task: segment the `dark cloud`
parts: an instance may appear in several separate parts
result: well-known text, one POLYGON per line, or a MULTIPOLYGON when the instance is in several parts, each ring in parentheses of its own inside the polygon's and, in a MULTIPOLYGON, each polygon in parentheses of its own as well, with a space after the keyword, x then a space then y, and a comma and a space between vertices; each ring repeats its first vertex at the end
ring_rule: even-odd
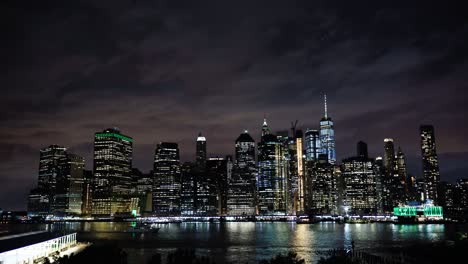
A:
POLYGON ((446 3, 400 3, 396 1, 185 1, 139 0, 67 1, 48 0, 44 1, 5 1, 1 9, 2 39, 0 53, 5 62, 1 65, 0 134, 0 177, 5 183, 0 191, 0 207, 24 208, 27 190, 37 182, 38 149, 51 144, 61 144, 86 158, 88 168, 92 167, 92 145, 94 132, 116 126, 135 139, 134 156, 135 165, 145 171, 151 170, 155 144, 160 141, 179 141, 184 161, 193 159, 195 138, 199 131, 208 137, 208 151, 214 155, 232 154, 235 137, 246 128, 258 139, 262 118, 266 114, 274 131, 289 129, 291 121, 298 119, 300 128, 316 128, 323 113, 322 94, 328 93, 330 114, 335 119, 338 157, 342 158, 354 154, 356 141, 368 141, 370 153, 375 156, 383 154, 383 138, 392 136, 408 155, 409 166, 413 174, 420 175, 418 125, 424 122, 435 125, 442 177, 452 180, 465 169, 466 155, 445 155, 449 153, 465 153, 468 145, 465 135, 468 131, 467 120, 468 20, 461 7, 446 3))

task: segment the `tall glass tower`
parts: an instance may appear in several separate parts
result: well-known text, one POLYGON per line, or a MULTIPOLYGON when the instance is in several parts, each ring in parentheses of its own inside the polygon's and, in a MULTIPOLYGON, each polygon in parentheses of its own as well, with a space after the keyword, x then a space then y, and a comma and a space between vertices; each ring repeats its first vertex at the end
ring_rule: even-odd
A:
POLYGON ((319 154, 321 154, 320 134, 319 131, 315 130, 308 129, 305 133, 305 143, 306 159, 309 160, 313 160, 317 161, 318 159, 319 154))
POLYGON ((438 157, 436 151, 435 139, 434 130, 433 126, 429 125, 422 125, 420 128, 421 140, 421 144, 423 167, 423 173, 425 184, 425 198, 437 203, 438 195, 437 190, 437 186, 440 180, 440 176, 438 162, 438 157))
POLYGON ((237 139, 235 143, 235 155, 236 159, 233 170, 232 176, 229 181, 229 185, 227 203, 227 211, 228 215, 249 215, 251 216, 256 214, 256 206, 255 202, 256 188, 256 174, 257 174, 255 154, 255 142, 246 130, 237 139))
POLYGON ((200 168, 205 169, 207 156, 207 152, 206 139, 200 132, 197 138, 196 143, 196 165, 200 168))
POLYGON ((283 167, 284 167, 284 149, 278 139, 278 137, 270 133, 265 119, 262 129, 262 135, 260 143, 258 145, 258 176, 257 180, 258 200, 259 213, 267 215, 270 214, 286 214, 286 195, 285 191, 286 183, 286 179, 283 167))
POLYGON ((334 130, 334 124, 332 120, 328 115, 327 110, 327 99, 325 94, 324 99, 324 116, 320 122, 320 133, 321 149, 321 153, 327 155, 328 161, 331 164, 335 164, 336 162, 335 139, 334 130))
POLYGON ((163 216, 174 215, 180 215, 180 199, 181 181, 180 177, 181 175, 179 151, 178 144, 176 143, 162 142, 157 145, 154 158, 153 185, 153 210, 155 214, 163 216))
POLYGON ((122 134, 118 128, 110 128, 100 132, 95 133, 94 144, 94 180, 92 214, 103 215, 113 214, 117 212, 128 212, 128 202, 125 197, 131 192, 131 178, 132 162, 133 140, 131 137, 122 134))

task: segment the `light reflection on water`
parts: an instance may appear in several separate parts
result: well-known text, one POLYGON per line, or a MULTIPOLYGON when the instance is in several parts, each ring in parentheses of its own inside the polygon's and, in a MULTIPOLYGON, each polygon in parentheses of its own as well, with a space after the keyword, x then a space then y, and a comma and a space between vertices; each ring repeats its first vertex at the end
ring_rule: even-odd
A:
MULTIPOLYGON (((155 233, 127 233, 118 231, 126 231, 132 223, 128 222, 73 222, 49 225, 52 230, 75 231, 85 231, 80 233, 78 239, 98 243, 104 243, 109 242, 116 243, 127 251, 130 263, 145 263, 156 252, 164 254, 178 248, 196 248, 199 254, 212 256, 219 263, 229 262, 234 263, 255 263, 259 260, 269 258, 279 253, 285 253, 289 250, 293 250, 308 263, 315 263, 319 257, 314 253, 321 251, 337 248, 351 248, 351 241, 355 242, 356 249, 361 249, 373 252, 381 252, 391 247, 404 247, 410 245, 443 241, 454 234, 455 230, 453 225, 434 224, 422 225, 399 225, 378 223, 364 224, 348 224, 328 223, 324 222, 310 225, 285 222, 251 222, 209 223, 203 222, 161 224, 159 232, 155 233)), ((19 231, 44 230, 48 225, 11 225, 6 228, 19 231)))

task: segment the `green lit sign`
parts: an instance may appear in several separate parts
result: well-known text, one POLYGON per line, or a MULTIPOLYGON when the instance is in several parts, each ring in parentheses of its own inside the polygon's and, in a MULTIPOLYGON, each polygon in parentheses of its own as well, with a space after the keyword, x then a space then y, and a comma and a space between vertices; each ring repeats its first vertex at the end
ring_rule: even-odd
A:
POLYGON ((96 133, 95 136, 96 138, 109 137, 114 137, 118 138, 131 142, 133 141, 133 139, 129 137, 119 134, 113 133, 96 133))
POLYGON ((416 207, 395 207, 394 210, 394 215, 397 216, 417 216, 416 207))
POLYGON ((403 216, 407 217, 416 216, 418 215, 418 212, 420 212, 419 215, 423 215, 427 217, 443 217, 443 212, 442 207, 438 206, 407 206, 403 207, 395 207, 393 211, 394 215, 397 216, 403 216))
POLYGON ((442 207, 438 206, 427 206, 429 207, 424 207, 424 215, 427 216, 438 216, 442 217, 443 216, 443 212, 442 207))
POLYGON ((132 211, 132 214, 135 218, 137 216, 137 212, 134 208, 132 211))

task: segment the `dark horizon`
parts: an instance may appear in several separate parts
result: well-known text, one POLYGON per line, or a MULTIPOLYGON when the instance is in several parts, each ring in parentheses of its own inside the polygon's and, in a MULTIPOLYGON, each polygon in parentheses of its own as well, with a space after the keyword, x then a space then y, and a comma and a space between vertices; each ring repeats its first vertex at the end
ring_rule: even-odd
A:
POLYGON ((450 181, 467 176, 468 166, 467 112, 468 86, 468 18, 460 6, 446 4, 417 6, 379 3, 372 1, 356 1, 352 3, 337 1, 299 1, 292 3, 269 1, 204 2, 139 0, 101 1, 82 0, 71 3, 48 0, 40 3, 10 1, 3 3, 5 32, 0 51, 5 59, 0 76, 3 89, 0 107, 0 158, 0 208, 7 210, 25 210, 28 191, 37 184, 39 149, 54 144, 63 145, 72 152, 85 157, 87 169, 92 169, 93 134, 109 127, 119 127, 123 133, 134 138, 133 166, 145 172, 151 170, 154 150, 158 141, 179 142, 182 161, 195 161, 195 139, 200 131, 207 139, 208 156, 233 155, 235 138, 246 128, 258 143, 264 114, 273 132, 290 129, 291 121, 299 120, 298 129, 317 128, 323 113, 323 93, 327 93, 329 114, 335 123, 337 160, 355 155, 357 141, 367 142, 370 157, 383 156, 383 139, 389 137, 394 139, 396 150, 400 145, 408 160, 408 172, 418 176, 422 174, 419 126, 426 123, 434 126, 442 181, 450 181))

